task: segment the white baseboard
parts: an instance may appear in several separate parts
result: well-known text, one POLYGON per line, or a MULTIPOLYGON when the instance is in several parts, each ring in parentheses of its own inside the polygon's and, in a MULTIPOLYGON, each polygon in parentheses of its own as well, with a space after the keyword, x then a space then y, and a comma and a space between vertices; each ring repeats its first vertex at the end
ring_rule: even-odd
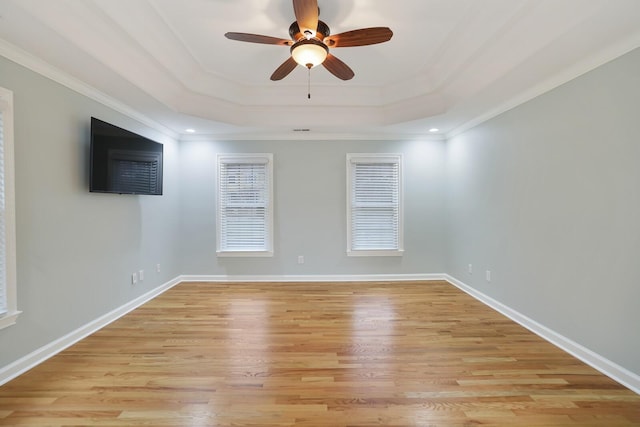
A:
POLYGON ((178 278, 184 282, 354 282, 361 281, 365 282, 380 281, 416 281, 447 280, 447 274, 368 274, 364 275, 183 275, 178 278))
POLYGON ((445 274, 401 274, 389 275, 385 274, 377 275, 372 275, 263 275, 259 276, 199 275, 185 275, 179 276, 110 312, 58 339, 42 347, 6 366, 0 368, 0 386, 6 383, 102 328, 178 284, 182 282, 210 281, 215 282, 315 282, 380 281, 438 280, 445 280, 445 274))
POLYGON ((481 292, 469 286, 457 279, 445 274, 445 279, 466 293, 499 312, 549 342, 553 344, 611 378, 630 389, 636 393, 640 394, 640 376, 585 347, 554 331, 505 305, 481 292))
POLYGON ((10 364, 0 369, 0 386, 6 383, 48 359, 79 341, 104 327, 138 307, 166 291, 181 282, 179 278, 174 278, 168 282, 150 291, 131 301, 60 338, 40 348, 10 364))
POLYGON ((121 317, 178 284, 182 282, 331 282, 382 281, 445 280, 468 294, 577 358, 637 393, 640 394, 640 376, 624 368, 518 312, 447 274, 370 274, 368 275, 257 275, 240 276, 218 275, 185 275, 179 276, 72 332, 38 349, 24 357, 0 369, 0 386, 48 359, 63 350, 121 317))

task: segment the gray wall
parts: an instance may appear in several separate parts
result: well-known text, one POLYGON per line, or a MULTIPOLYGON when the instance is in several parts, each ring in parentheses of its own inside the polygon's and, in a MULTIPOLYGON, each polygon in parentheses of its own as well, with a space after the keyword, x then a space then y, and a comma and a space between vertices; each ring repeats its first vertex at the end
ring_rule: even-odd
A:
POLYGON ((448 273, 467 284, 635 373, 640 374, 640 341, 638 337, 640 289, 640 119, 640 48, 525 104, 450 140, 447 147, 448 273), (491 283, 486 282, 484 272, 488 268, 492 273, 491 283), (466 269, 469 263, 475 268, 471 276, 466 269))
POLYGON ((183 236, 182 263, 184 272, 188 274, 213 275, 331 275, 444 273, 444 254, 442 250, 444 242, 444 187, 445 143, 441 141, 264 141, 250 142, 200 141, 196 142, 181 142, 182 169, 181 167, 183 236), (252 153, 274 153, 275 233, 275 256, 271 258, 217 258, 215 252, 216 245, 215 214, 216 205, 215 178, 217 153, 252 153), (403 257, 346 257, 346 156, 348 152, 357 153, 387 152, 403 154, 405 209, 405 253, 403 257), (305 264, 297 264, 297 255, 305 256, 305 264))
POLYGON ((0 368, 9 364, 83 326, 181 274, 248 275, 444 273, 444 218, 444 141, 386 142, 261 142, 188 142, 178 143, 124 115, 6 59, 0 57, 0 85, 14 92, 15 122, 18 308, 23 312, 16 325, 0 330, 0 368), (215 255, 215 166, 217 152, 273 152, 275 157, 275 257, 263 259, 218 259, 215 255), (346 258, 345 156, 347 152, 400 152, 405 154, 406 237, 404 258, 346 258), (160 197, 88 193, 89 118, 93 116, 165 143, 164 195, 160 197), (145 280, 132 286, 130 274, 144 268, 145 280), (297 265, 297 255, 305 255, 305 264, 297 265), (161 273, 155 273, 156 263, 161 263, 161 273))
POLYGON ((640 132, 640 49, 448 141, 194 141, 177 143, 131 119, 0 57, 0 85, 15 92, 16 185, 18 304, 23 313, 15 326, 0 330, 0 368, 16 360, 179 275, 314 275, 446 273, 634 372, 640 374, 640 345, 635 328, 640 322, 640 273, 636 267, 640 244, 639 136, 640 132), (216 153, 269 152, 275 155, 275 257, 256 259, 215 257, 215 187, 216 153), (346 257, 345 154, 394 151, 405 154, 405 256, 400 258, 346 257), (87 189, 89 135, 88 118, 93 115, 165 143, 165 195, 161 197, 91 194, 87 189), (146 280, 132 287, 130 274, 144 268, 146 280), (492 270, 492 282, 484 281, 484 269, 492 270), (298 266, 297 255, 305 255, 306 263, 298 266), (474 275, 466 273, 469 262, 474 265, 474 275), (154 273, 156 262, 162 265, 161 274, 154 273))
POLYGON ((14 92, 15 123, 17 268, 18 307, 22 312, 16 325, 0 330, 0 368, 55 340, 181 274, 177 252, 179 233, 178 145, 164 136, 86 97, 0 57, 0 85, 14 92), (89 120, 92 115, 163 142, 166 160, 164 196, 125 196, 88 193, 89 120), (131 273, 145 269, 145 281, 131 286, 131 273), (156 263, 161 263, 161 273, 154 272, 156 263))

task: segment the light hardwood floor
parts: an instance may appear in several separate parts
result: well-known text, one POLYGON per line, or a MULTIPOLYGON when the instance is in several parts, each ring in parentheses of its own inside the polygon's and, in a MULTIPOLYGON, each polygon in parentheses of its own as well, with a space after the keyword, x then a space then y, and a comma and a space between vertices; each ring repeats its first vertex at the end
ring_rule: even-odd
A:
POLYGON ((11 382, 0 388, 0 425, 59 426, 382 426, 640 426, 640 397, 445 282, 400 282, 392 283, 254 283, 243 284, 183 283, 11 382))

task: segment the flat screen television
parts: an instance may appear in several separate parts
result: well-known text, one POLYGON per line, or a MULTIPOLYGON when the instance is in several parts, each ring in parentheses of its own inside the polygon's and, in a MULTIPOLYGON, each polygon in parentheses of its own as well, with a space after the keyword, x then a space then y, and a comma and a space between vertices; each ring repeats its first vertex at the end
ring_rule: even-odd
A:
POLYGON ((163 145, 159 143, 93 117, 91 121, 90 166, 90 192, 149 195, 162 195, 163 171, 163 145))

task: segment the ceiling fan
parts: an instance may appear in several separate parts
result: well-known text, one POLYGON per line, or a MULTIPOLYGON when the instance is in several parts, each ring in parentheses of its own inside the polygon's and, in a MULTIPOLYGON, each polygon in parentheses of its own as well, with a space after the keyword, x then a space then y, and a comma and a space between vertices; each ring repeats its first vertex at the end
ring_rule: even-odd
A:
POLYGON ((331 73, 342 80, 350 80, 355 75, 352 69, 342 61, 329 52, 330 48, 363 46, 386 42, 391 39, 393 33, 388 27, 376 27, 359 29, 331 35, 328 25, 319 19, 319 11, 317 0, 293 0, 293 7, 296 20, 289 26, 289 34, 292 39, 283 39, 275 37, 245 33, 229 32, 224 35, 229 39, 239 41, 265 44, 289 46, 291 55, 284 63, 279 66, 271 76, 271 80, 275 81, 283 79, 299 64, 310 69, 321 64, 331 73))

